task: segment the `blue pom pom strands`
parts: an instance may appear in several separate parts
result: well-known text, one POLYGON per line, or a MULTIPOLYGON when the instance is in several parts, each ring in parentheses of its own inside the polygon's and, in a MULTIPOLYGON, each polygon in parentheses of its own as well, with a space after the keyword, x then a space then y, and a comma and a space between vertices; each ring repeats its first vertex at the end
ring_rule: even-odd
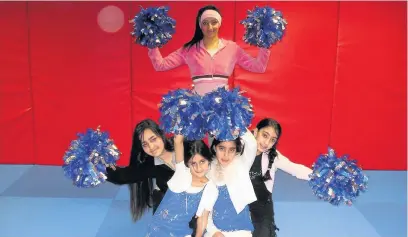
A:
POLYGON ((204 116, 206 120, 205 128, 209 135, 213 136, 218 140, 224 141, 233 140, 241 136, 247 131, 247 127, 250 125, 254 115, 250 101, 247 97, 244 97, 237 87, 230 91, 223 87, 221 87, 207 94, 203 98, 203 106, 205 111, 204 116))
POLYGON ((161 47, 166 44, 172 39, 172 35, 175 33, 175 29, 176 21, 172 18, 168 16, 169 7, 162 6, 160 7, 151 7, 146 9, 142 8, 140 12, 130 22, 134 24, 131 34, 135 39, 136 43, 149 48, 152 49, 152 48, 161 47))
POLYGON ((177 134, 182 134, 186 140, 199 140, 204 138, 205 134, 204 126, 205 122, 203 115, 204 110, 203 109, 200 96, 191 90, 184 89, 172 90, 163 97, 160 106, 160 126, 166 133, 177 134))
POLYGON ((246 19, 242 20, 240 23, 244 25, 245 29, 243 40, 248 44, 263 48, 269 48, 278 41, 282 40, 287 23, 280 12, 268 6, 264 7, 257 7, 252 11, 248 10, 246 19))
POLYGON ((328 154, 320 155, 317 160, 313 165, 313 172, 310 176, 309 185, 312 188, 313 192, 318 198, 328 202, 333 205, 337 206, 343 203, 350 205, 354 202, 361 192, 365 192, 367 190, 368 178, 363 172, 361 168, 356 165, 357 161, 353 160, 349 160, 347 155, 337 158, 334 149, 328 147, 328 154))
POLYGON ((85 134, 79 133, 78 135, 78 139, 72 141, 69 148, 65 153, 63 159, 64 161, 63 170, 66 177, 72 180, 74 185, 81 188, 88 188, 97 186, 106 181, 106 167, 110 167, 114 169, 114 167, 119 159, 121 153, 110 138, 108 132, 101 132, 99 127, 95 130, 89 128, 85 134))

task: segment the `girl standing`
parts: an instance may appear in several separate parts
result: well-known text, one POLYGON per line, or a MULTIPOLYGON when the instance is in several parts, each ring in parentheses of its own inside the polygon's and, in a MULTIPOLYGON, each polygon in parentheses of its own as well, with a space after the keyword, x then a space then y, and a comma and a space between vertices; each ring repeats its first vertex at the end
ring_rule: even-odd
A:
POLYGON ((261 73, 265 72, 271 52, 267 49, 261 48, 256 59, 249 55, 240 47, 235 42, 219 38, 218 33, 222 22, 222 18, 218 9, 215 6, 209 5, 199 9, 196 19, 196 26, 193 38, 179 49, 163 58, 158 48, 148 49, 148 54, 156 71, 164 71, 172 69, 185 64, 189 67, 195 90, 199 95, 203 95, 219 87, 228 86, 228 78, 232 73, 236 64, 249 71, 257 73, 261 73))
POLYGON ((280 124, 276 121, 270 118, 265 118, 258 123, 254 132, 257 144, 257 148, 255 160, 250 170, 251 181, 254 188, 257 200, 249 205, 251 213, 251 217, 254 228, 253 237, 276 237, 276 232, 277 228, 275 224, 273 207, 272 192, 274 183, 275 173, 278 168, 302 180, 309 180, 309 174, 313 173, 311 169, 303 165, 294 163, 284 156, 276 149, 282 130, 280 124))

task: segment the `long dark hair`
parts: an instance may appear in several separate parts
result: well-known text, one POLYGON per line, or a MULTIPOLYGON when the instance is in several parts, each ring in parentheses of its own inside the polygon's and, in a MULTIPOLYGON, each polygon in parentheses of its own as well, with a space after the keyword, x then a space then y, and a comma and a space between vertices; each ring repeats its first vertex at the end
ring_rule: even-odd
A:
POLYGON ((188 42, 184 44, 183 49, 189 49, 194 45, 197 47, 199 47, 199 43, 203 38, 204 36, 200 27, 200 19, 205 10, 214 10, 218 12, 221 16, 221 14, 218 8, 213 5, 208 5, 206 6, 205 6, 200 9, 199 10, 196 17, 196 26, 194 35, 192 39, 188 42))
MULTIPOLYGON (((151 162, 154 166, 154 161, 153 157, 144 152, 142 146, 141 137, 146 129, 150 129, 152 132, 163 140, 165 150, 169 151, 173 151, 174 149, 173 145, 170 140, 166 138, 163 131, 159 127, 157 123, 150 119, 146 119, 139 122, 136 126, 134 130, 132 144, 130 160, 129 166, 139 166, 146 162, 151 162)), ((147 178, 139 182, 129 185, 130 191, 130 207, 133 221, 136 221, 140 219, 148 208, 152 207, 152 201, 153 182, 152 178, 147 178)))
POLYGON ((258 134, 262 128, 269 127, 269 126, 273 128, 274 129, 277 136, 276 142, 275 143, 267 153, 268 155, 268 167, 267 171, 263 177, 262 177, 264 181, 271 179, 270 172, 270 170, 274 161, 278 154, 276 148, 278 144, 279 139, 282 133, 281 125, 275 120, 271 118, 264 118, 257 124, 256 128, 258 129, 258 134))

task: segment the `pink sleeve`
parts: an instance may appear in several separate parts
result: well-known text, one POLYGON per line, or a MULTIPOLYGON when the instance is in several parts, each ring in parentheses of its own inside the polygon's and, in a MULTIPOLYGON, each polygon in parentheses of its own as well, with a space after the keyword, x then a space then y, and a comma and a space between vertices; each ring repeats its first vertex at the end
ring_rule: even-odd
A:
POLYGON ((167 56, 168 57, 163 58, 158 48, 153 48, 155 49, 148 49, 148 55, 152 63, 155 70, 158 71, 164 71, 172 69, 177 67, 180 66, 185 63, 184 57, 183 56, 181 52, 182 49, 179 49, 173 52, 167 56))
POLYGON ((245 52, 242 48, 237 45, 238 49, 237 56, 237 64, 246 70, 257 73, 264 73, 266 70, 268 63, 270 55, 270 50, 264 48, 260 48, 258 53, 258 57, 254 58, 245 52))

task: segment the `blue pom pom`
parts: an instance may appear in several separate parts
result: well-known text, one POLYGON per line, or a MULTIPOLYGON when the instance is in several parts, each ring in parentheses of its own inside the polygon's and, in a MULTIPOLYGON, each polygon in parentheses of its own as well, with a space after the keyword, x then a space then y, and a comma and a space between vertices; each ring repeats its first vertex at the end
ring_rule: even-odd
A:
POLYGON ((105 182, 106 178, 106 166, 114 167, 121 153, 110 138, 108 132, 101 132, 98 126, 96 131, 89 128, 85 134, 79 133, 78 135, 78 139, 71 142, 69 149, 65 153, 64 158, 64 165, 62 166, 65 176, 73 181, 74 185, 81 188, 86 188, 98 186, 100 184, 105 182))
POLYGON ((142 9, 134 18, 131 22, 134 24, 132 33, 131 33, 135 40, 136 43, 146 47, 151 48, 161 47, 170 41, 175 31, 175 27, 176 21, 172 18, 168 16, 169 7, 165 6, 160 7, 151 7, 146 9, 142 9))
POLYGON ((267 6, 265 7, 257 7, 252 11, 248 10, 247 18, 239 22, 244 25, 245 31, 243 39, 246 43, 263 48, 269 48, 278 41, 282 40, 287 23, 285 19, 282 16, 281 12, 277 11, 267 6))
POLYGON ((182 134, 185 140, 198 140, 203 139, 205 135, 203 114, 204 112, 201 101, 201 97, 196 93, 186 89, 180 89, 171 91, 164 96, 160 105, 160 127, 167 133, 178 134, 182 134))
POLYGON ((334 150, 329 147, 328 150, 328 154, 320 155, 317 160, 313 165, 313 172, 310 176, 309 184, 312 188, 313 192, 318 198, 328 202, 333 205, 339 205, 340 203, 344 203, 348 205, 352 205, 353 201, 359 196, 360 192, 364 192, 367 190, 368 178, 363 172, 361 168, 357 166, 355 160, 349 160, 347 155, 337 158, 334 150))
POLYGON ((239 92, 239 88, 235 88, 231 91, 228 91, 225 87, 220 87, 215 90, 206 94, 203 98, 203 104, 205 111, 206 124, 205 125, 207 132, 218 140, 224 141, 233 140, 242 135, 247 131, 247 127, 250 125, 254 115, 251 104, 249 99, 241 95, 243 92, 239 92))

